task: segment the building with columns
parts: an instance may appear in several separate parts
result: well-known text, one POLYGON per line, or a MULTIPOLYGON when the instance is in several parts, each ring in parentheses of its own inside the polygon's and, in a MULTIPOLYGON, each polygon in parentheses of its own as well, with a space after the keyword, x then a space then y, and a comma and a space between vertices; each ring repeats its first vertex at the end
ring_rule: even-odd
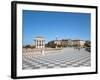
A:
POLYGON ((40 36, 37 36, 34 41, 35 41, 35 48, 42 49, 40 48, 45 48, 45 42, 44 37, 40 36))
POLYGON ((84 47, 85 41, 84 40, 76 39, 78 40, 73 40, 73 45, 76 46, 84 47))

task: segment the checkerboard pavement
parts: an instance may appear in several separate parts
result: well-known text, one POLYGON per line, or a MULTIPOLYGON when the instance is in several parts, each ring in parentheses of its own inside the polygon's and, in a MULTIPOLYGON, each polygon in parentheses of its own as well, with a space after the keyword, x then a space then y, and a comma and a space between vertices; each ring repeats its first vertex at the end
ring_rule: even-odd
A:
POLYGON ((76 50, 75 50, 72 48, 65 48, 61 51, 56 52, 58 53, 54 53, 50 52, 46 54, 45 52, 45 55, 40 55, 34 56, 33 54, 27 55, 26 56, 23 52, 22 64, 22 68, 25 69, 39 69, 46 68, 44 69, 49 68, 59 68, 72 67, 76 67, 87 66, 85 67, 91 66, 91 53, 86 51, 84 50, 86 49, 81 49, 80 51, 76 50))

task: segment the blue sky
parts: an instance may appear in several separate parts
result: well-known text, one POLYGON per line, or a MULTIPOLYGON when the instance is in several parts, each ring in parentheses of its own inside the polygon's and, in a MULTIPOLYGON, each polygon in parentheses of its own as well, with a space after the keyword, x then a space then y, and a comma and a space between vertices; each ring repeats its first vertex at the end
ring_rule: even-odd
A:
POLYGON ((36 36, 43 36, 45 38, 46 42, 46 43, 51 40, 55 40, 57 36, 58 39, 75 39, 90 40, 90 28, 91 24, 90 26, 91 15, 88 13, 77 13, 63 12, 59 12, 43 11, 39 11, 27 10, 23 10, 23 45, 34 43, 34 40, 36 36))

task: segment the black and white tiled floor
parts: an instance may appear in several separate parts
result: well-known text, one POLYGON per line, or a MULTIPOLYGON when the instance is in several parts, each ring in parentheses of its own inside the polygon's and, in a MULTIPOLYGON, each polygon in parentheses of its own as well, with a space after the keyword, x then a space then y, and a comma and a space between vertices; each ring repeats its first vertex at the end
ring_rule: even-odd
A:
POLYGON ((45 52, 45 55, 41 55, 35 56, 31 54, 29 55, 25 55, 25 53, 23 53, 23 57, 22 60, 23 58, 22 62, 23 64, 22 63, 22 68, 26 70, 27 69, 36 69, 51 68, 57 68, 72 67, 76 67, 87 66, 85 67, 91 66, 91 58, 90 60, 91 56, 91 53, 88 52, 83 49, 79 50, 81 51, 75 50, 72 48, 66 48, 61 51, 57 51, 57 53, 50 53, 46 54, 45 52))

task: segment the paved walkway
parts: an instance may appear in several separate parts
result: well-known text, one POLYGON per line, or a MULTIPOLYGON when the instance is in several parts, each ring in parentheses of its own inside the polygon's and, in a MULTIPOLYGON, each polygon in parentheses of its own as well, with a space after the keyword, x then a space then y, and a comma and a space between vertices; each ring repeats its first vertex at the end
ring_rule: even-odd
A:
POLYGON ((22 64, 23 62, 22 67, 24 69, 35 69, 50 68, 56 68, 71 67, 79 67, 84 66, 88 67, 91 66, 90 60, 91 62, 90 57, 91 59, 91 53, 90 53, 86 51, 84 50, 86 49, 74 50, 74 48, 64 48, 63 50, 59 50, 56 52, 52 52, 46 53, 43 55, 41 55, 35 56, 31 54, 29 55, 25 55, 23 52, 23 59, 22 64))

